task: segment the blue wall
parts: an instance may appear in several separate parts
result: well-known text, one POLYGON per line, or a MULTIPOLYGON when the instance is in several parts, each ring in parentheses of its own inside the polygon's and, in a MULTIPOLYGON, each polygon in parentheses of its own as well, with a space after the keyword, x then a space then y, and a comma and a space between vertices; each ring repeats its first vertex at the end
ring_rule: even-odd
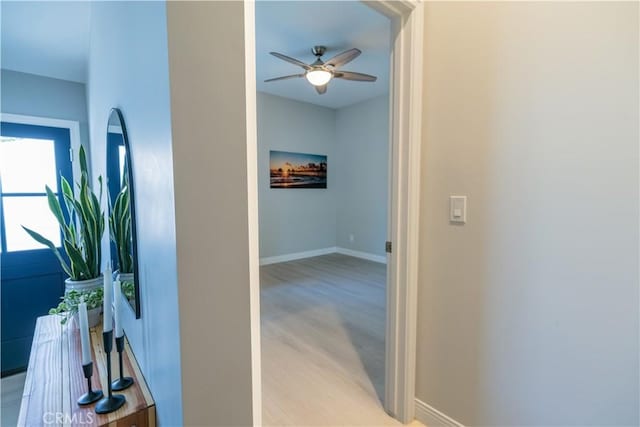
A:
POLYGON ((336 247, 383 256, 387 227, 387 215, 389 132, 389 103, 388 94, 338 109, 332 109, 258 92, 257 101, 260 246, 260 257, 265 258, 336 247), (269 181, 269 150, 276 150, 328 155, 328 189, 271 189, 269 181))
MULTIPOLYGON (((171 122, 168 60, 166 2, 94 2, 92 6, 88 92, 89 123, 92 140, 92 161, 94 174, 105 174, 105 146, 107 123, 111 107, 117 107, 122 110, 129 136, 136 193, 136 204, 141 302, 141 318, 136 320, 133 311, 129 309, 124 323, 125 329, 156 403, 158 419, 161 425, 181 425, 183 420, 177 285, 176 245, 171 122)), ((108 250, 108 242, 104 241, 103 247, 108 250)))
POLYGON ((337 198, 337 223, 336 242, 338 247, 384 256, 385 250, 384 243, 387 237, 388 173, 390 137, 389 130, 389 95, 385 95, 336 110, 337 160, 336 164, 339 186, 337 198))
POLYGON ((3 69, 0 75, 1 91, 0 89, 1 101, 0 108, 3 113, 8 113, 76 121, 79 122, 81 142, 87 145, 89 141, 85 84, 3 69))
POLYGON ((303 102, 295 101, 264 93, 257 93, 259 200, 260 257, 269 257, 327 248, 335 246, 336 222, 336 202, 338 190, 336 167, 335 110, 303 102), (269 150, 286 151, 326 155, 328 164, 327 189, 270 189, 269 164, 269 150))

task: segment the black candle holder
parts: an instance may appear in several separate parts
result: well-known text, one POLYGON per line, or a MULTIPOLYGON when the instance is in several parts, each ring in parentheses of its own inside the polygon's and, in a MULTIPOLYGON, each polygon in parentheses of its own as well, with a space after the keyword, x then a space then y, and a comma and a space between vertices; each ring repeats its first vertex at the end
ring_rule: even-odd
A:
POLYGON ((115 338, 116 345, 116 349, 118 353, 119 365, 119 378, 111 383, 111 388, 115 391, 120 391, 125 389, 131 386, 134 382, 133 378, 129 377, 124 377, 123 370, 123 361, 124 339, 124 334, 123 336, 115 338))
POLYGON ((92 390, 92 381, 91 381, 93 370, 93 362, 89 362, 87 365, 83 365, 83 369, 84 375, 87 380, 88 389, 87 393, 83 394, 77 401, 78 405, 88 405, 93 403, 97 401, 103 397, 103 392, 100 390, 92 390))
POLYGON ((107 370, 107 376, 108 396, 100 400, 95 407, 95 412, 99 414, 104 414, 116 411, 118 409, 127 401, 123 395, 112 393, 111 376, 111 359, 110 355, 113 343, 113 330, 107 332, 103 332, 104 349, 106 354, 107 370))

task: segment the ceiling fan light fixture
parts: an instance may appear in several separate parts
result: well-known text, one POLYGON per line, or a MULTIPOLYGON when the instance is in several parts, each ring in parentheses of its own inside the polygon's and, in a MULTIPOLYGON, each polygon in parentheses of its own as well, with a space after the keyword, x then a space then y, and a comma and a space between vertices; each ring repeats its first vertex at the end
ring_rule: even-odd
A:
POLYGON ((359 49, 355 48, 350 49, 339 54, 326 61, 321 59, 326 50, 325 46, 315 46, 311 51, 317 59, 312 64, 307 64, 299 60, 277 52, 269 52, 272 56, 295 65, 304 69, 304 73, 288 75, 267 79, 264 82, 271 82, 304 77, 309 83, 315 87, 316 91, 320 96, 327 92, 327 85, 333 78, 345 80, 365 82, 375 82, 378 77, 362 73, 341 70, 341 67, 355 59, 362 53, 359 49))
POLYGON ((315 86, 322 86, 326 84, 331 80, 332 76, 331 72, 321 68, 319 69, 313 69, 306 72, 305 76, 309 83, 315 86))

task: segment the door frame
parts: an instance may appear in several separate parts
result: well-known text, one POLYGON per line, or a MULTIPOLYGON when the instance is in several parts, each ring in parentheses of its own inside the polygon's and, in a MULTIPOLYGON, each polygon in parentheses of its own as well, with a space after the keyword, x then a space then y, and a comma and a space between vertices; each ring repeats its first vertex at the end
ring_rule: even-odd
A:
MULTIPOLYGON (((422 75, 424 9, 421 0, 360 0, 366 5, 388 17, 391 22, 392 41, 390 88, 390 158, 389 183, 390 189, 388 234, 393 246, 392 253, 387 254, 387 300, 385 370, 385 410, 403 424, 414 420, 415 404, 416 347, 419 231, 420 165, 422 114, 422 75)), ((244 7, 247 155, 249 255, 252 352, 252 402, 254 425, 262 425, 262 403, 260 347, 260 308, 257 146, 255 32, 255 0, 245 0, 244 7)))
POLYGON ((387 298, 385 370, 385 410, 404 424, 414 421, 415 412, 416 344, 417 314, 420 183, 422 115, 423 32, 424 10, 421 2, 414 0, 388 1, 363 1, 365 4, 385 15, 391 20, 391 43, 392 47, 390 89, 390 193, 388 235, 393 247, 391 253, 387 255, 387 298))

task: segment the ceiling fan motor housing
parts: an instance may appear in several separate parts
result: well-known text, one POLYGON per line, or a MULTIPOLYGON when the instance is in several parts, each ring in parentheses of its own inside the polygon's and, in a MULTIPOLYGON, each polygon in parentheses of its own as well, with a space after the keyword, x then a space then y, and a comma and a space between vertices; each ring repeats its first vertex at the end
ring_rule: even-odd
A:
POLYGON ((326 51, 326 47, 321 45, 316 45, 318 46, 314 46, 311 51, 312 51, 313 55, 319 58, 324 55, 324 54, 326 51))

